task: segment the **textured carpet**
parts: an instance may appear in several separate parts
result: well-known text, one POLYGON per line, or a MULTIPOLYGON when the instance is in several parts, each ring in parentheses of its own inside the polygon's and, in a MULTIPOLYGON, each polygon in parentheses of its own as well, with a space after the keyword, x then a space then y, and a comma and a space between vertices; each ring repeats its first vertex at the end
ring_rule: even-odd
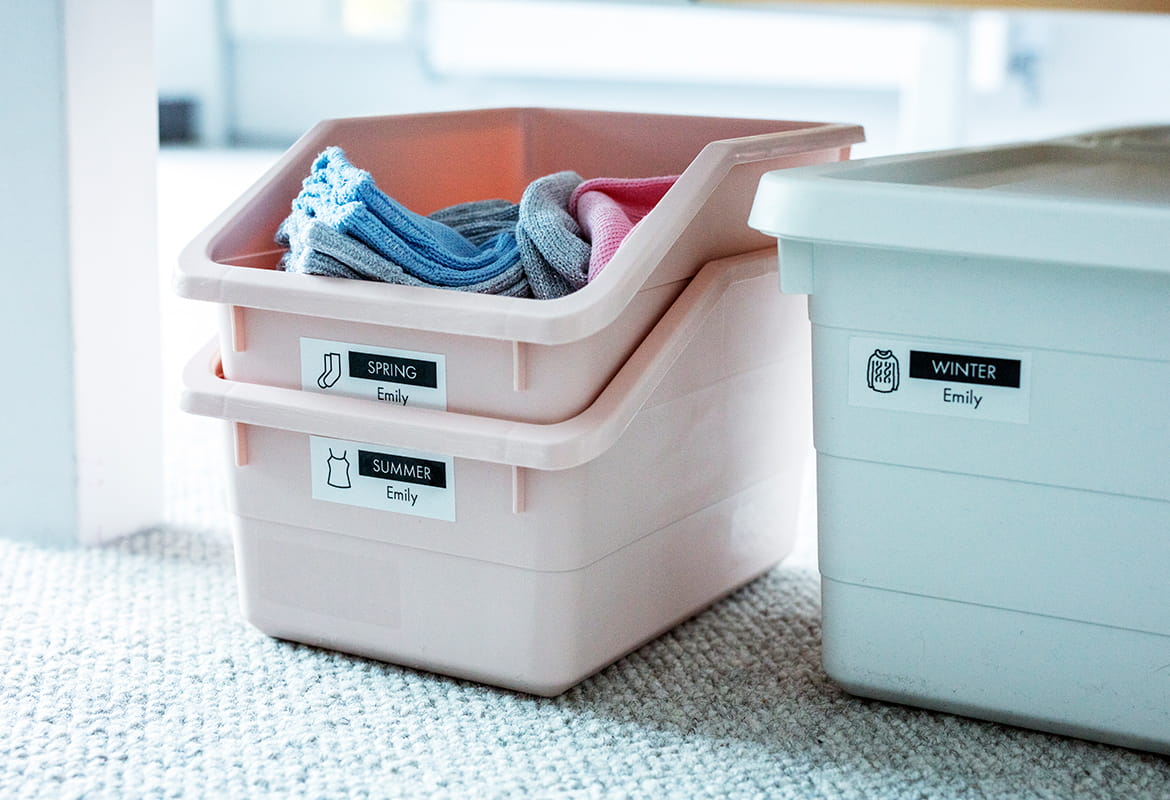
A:
POLYGON ((820 670, 817 578, 807 569, 781 567, 558 699, 539 699, 266 638, 240 621, 230 547, 221 530, 171 529, 147 532, 97 550, 51 550, 0 541, 0 649, 6 663, 0 687, 0 791, 2 797, 539 797, 1017 798, 1162 797, 1170 795, 1170 760, 1127 750, 846 696, 820 670))

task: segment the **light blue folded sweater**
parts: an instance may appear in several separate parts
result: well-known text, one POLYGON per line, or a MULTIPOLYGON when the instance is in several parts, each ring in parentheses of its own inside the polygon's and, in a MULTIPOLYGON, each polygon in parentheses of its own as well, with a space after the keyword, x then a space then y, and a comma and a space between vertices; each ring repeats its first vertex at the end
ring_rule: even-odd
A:
POLYGON ((340 233, 353 237, 386 259, 400 266, 406 273, 434 285, 457 286, 471 284, 495 277, 520 261, 514 234, 507 230, 479 246, 446 225, 411 211, 381 191, 368 172, 351 165, 341 148, 331 147, 319 155, 293 206, 293 215, 317 220, 340 233))
POLYGON ((560 172, 537 179, 528 186, 519 204, 497 199, 458 204, 426 216, 411 211, 379 190, 370 174, 352 165, 340 148, 330 147, 318 156, 277 235, 277 242, 290 248, 281 265, 287 271, 526 297, 555 298, 584 286, 591 247, 568 210, 568 198, 583 179, 574 172, 560 172))
MULTIPOLYGON (((386 259, 359 241, 335 230, 313 218, 294 215, 288 219, 282 229, 289 238, 290 251, 283 263, 285 271, 324 276, 363 279, 406 285, 453 289, 462 291, 523 297, 531 296, 526 276, 519 262, 494 276, 479 282, 448 286, 429 282, 405 272, 400 265, 386 259)), ((473 225, 484 226, 483 219, 473 221, 473 225)))

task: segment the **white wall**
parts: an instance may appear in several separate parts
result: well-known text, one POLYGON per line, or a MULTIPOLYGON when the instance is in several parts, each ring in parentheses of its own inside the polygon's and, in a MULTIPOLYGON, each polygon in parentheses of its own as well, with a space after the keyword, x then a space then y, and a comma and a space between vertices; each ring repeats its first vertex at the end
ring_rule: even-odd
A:
POLYGON ((0 0, 0 119, 0 148, 8 165, 0 195, 0 215, 7 231, 4 252, 8 285, 0 295, 0 336, 6 354, 0 413, 0 535, 64 542, 73 539, 77 505, 73 402, 73 335, 69 286, 68 209, 66 203, 66 109, 64 103, 45 100, 60 96, 65 76, 64 44, 59 33, 64 21, 63 0, 0 0))
POLYGON ((6 158, 0 212, 5 225, 5 261, 10 283, 0 295, 0 329, 6 354, 0 407, 0 535, 49 542, 97 542, 161 521, 161 397, 154 196, 157 130, 149 0, 0 0, 0 150, 6 158))
POLYGON ((151 0, 64 0, 65 82, 67 188, 59 202, 69 208, 68 226, 74 391, 73 408, 78 491, 75 533, 79 541, 90 543, 112 539, 162 521, 162 395, 156 211, 157 112, 151 0))

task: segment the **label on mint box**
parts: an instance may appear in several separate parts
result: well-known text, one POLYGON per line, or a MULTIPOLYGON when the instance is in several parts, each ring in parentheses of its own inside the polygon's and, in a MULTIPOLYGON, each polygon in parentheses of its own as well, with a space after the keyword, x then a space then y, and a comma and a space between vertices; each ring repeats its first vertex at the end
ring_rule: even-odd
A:
POLYGON ((1030 416, 1030 379, 1031 353, 999 349, 964 343, 857 336, 849 339, 849 364, 848 401, 850 405, 899 411, 954 416, 974 419, 1027 424, 1030 416))

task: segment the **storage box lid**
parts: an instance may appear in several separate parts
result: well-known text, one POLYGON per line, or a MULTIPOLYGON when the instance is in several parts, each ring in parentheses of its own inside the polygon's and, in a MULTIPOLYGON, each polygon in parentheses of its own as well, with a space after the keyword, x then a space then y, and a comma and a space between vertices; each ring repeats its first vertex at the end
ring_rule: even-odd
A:
POLYGON ((1105 147, 1069 140, 889 157, 771 172, 762 177, 748 224, 777 238, 1065 263, 1075 265, 1170 272, 1170 147, 1105 147))
POLYGON ((1130 126, 1097 130, 1054 140, 1059 143, 1129 150, 1170 150, 1170 125, 1148 125, 1144 126, 1130 126))

